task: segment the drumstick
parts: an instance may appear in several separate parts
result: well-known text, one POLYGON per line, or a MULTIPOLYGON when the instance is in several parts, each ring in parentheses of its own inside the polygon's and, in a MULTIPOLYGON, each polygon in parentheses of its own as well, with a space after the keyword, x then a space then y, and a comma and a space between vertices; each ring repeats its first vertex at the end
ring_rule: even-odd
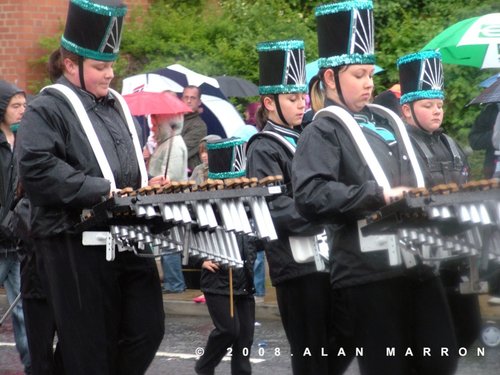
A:
POLYGON ((230 307, 230 314, 231 318, 234 318, 234 309, 233 290, 233 282, 232 271, 232 267, 229 267, 229 289, 230 307))

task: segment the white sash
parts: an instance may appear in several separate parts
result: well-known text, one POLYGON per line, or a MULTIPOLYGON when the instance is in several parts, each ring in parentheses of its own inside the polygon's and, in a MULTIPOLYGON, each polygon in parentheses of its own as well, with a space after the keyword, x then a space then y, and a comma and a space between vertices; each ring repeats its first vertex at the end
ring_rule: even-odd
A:
MULTIPOLYGON (((329 249, 327 241, 327 235, 325 230, 319 234, 314 236, 289 236, 289 243, 294 260, 298 263, 306 263, 314 260, 317 271, 324 271, 326 268, 325 260, 329 261, 329 249)), ((293 154, 295 154, 296 148, 280 134, 270 131, 263 131, 259 134, 265 134, 277 140, 293 154)))
MULTIPOLYGON (((82 126, 96 158, 103 177, 109 181, 111 185, 111 191, 116 190, 116 184, 113 173, 103 149, 88 115, 78 95, 70 88, 61 84, 55 84, 43 88, 42 91, 46 89, 54 89, 62 93, 72 107, 82 126)), ((127 105, 121 96, 114 90, 110 89, 110 91, 117 100, 119 104, 119 111, 126 123, 132 136, 134 147, 141 175, 141 186, 147 186, 148 180, 146 169, 139 144, 137 132, 127 105)))
MULTIPOLYGON (((364 134, 360 126, 348 111, 338 106, 329 106, 320 110, 315 114, 314 119, 321 117, 332 117, 344 125, 350 134, 359 154, 363 159, 370 170, 379 186, 383 187, 387 191, 391 189, 390 184, 386 176, 364 134)), ((413 148, 405 127, 401 120, 393 113, 378 105, 368 105, 374 112, 388 119, 391 126, 396 133, 400 136, 409 158, 416 177, 418 187, 425 187, 424 179, 413 148)))
MULTIPOLYGON (((335 119, 347 129, 357 149, 360 156, 365 162, 372 173, 377 183, 387 191, 391 189, 390 184, 372 149, 359 125, 348 111, 338 106, 329 106, 319 111, 315 114, 314 119, 321 117, 331 117, 335 119)), ((404 261, 405 265, 409 268, 416 265, 416 261, 413 254, 402 251, 398 245, 398 237, 395 235, 372 235, 364 236, 361 230, 366 224, 366 220, 358 220, 358 229, 361 252, 367 252, 383 250, 388 251, 390 265, 399 265, 404 261)), ((386 118, 388 117, 389 123, 402 141, 411 163, 419 187, 425 186, 423 176, 405 127, 401 120, 393 113, 378 105, 368 105, 374 112, 386 118)))

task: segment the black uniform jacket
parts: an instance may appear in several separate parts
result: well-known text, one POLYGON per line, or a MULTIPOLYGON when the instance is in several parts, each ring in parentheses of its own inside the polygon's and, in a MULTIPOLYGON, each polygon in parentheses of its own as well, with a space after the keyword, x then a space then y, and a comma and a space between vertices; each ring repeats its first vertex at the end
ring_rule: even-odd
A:
MULTIPOLYGON (((64 98, 56 90, 46 89, 30 103, 19 128, 16 148, 20 179, 33 208, 31 227, 33 237, 47 237, 64 232, 72 232, 75 224, 79 222, 82 208, 89 208, 103 200, 110 193, 110 182, 103 177, 89 142, 79 121, 64 98)), ((115 100, 110 96, 98 100, 92 95, 74 86, 63 77, 58 82, 70 87, 80 97, 92 123, 114 175, 117 188, 131 187, 136 188, 140 187, 140 174, 131 136, 128 128, 115 106, 115 100)))
MULTIPOLYGON (((11 206, 15 195, 16 181, 17 181, 14 167, 13 153, 10 145, 6 138, 4 133, 0 130, 0 220, 4 218, 12 207, 11 206)), ((0 232, 0 254, 12 251, 16 251, 16 245, 17 241, 6 233, 0 232)))
POLYGON ((429 133, 413 126, 407 125, 408 133, 412 141, 421 169, 424 174, 425 186, 429 188, 439 184, 445 184, 453 182, 459 184, 463 184, 467 182, 469 168, 466 155, 458 144, 454 140, 445 136, 440 128, 433 133, 429 133), (432 158, 428 156, 418 144, 424 144, 432 158), (452 150, 449 143, 453 143, 453 147, 456 151, 456 156, 452 150))
MULTIPOLYGON (((370 170, 360 156, 348 133, 341 124, 331 118, 326 117, 314 120, 303 131, 299 140, 293 163, 293 177, 292 181, 296 206, 299 212, 308 219, 320 223, 333 223, 338 225, 334 238, 333 248, 330 253, 332 264, 332 287, 351 286, 401 275, 404 269, 400 266, 390 266, 387 251, 378 251, 361 253, 360 249, 357 222, 384 205, 383 190, 377 184, 370 170)), ((403 186, 415 186, 415 178, 401 142, 389 143, 370 129, 361 128, 392 187, 403 186)), ((386 124, 385 119, 374 116, 366 107, 362 112, 375 121, 378 127, 386 124)), ((327 99, 326 106, 335 104, 327 99)))
MULTIPOLYGON (((275 139, 257 134, 249 142, 247 148, 247 176, 261 178, 268 176, 282 175, 287 188, 287 192, 273 200, 269 204, 271 216, 279 239, 268 243, 265 247, 272 283, 276 285, 283 281, 316 272, 316 268, 313 262, 301 264, 294 261, 289 244, 288 236, 308 236, 320 233, 323 227, 316 225, 312 225, 309 221, 299 214, 295 207, 291 187, 291 173, 293 153, 275 139)), ((268 122, 264 128, 265 131, 274 131, 291 138, 298 139, 298 133, 293 130, 268 122)))

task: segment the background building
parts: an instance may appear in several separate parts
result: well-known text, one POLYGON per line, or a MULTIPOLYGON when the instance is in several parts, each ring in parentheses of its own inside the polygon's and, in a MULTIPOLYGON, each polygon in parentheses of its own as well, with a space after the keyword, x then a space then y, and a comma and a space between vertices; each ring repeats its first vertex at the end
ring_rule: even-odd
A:
MULTIPOLYGON (((43 79, 48 74, 43 66, 34 66, 35 61, 48 53, 40 45, 40 40, 44 37, 52 37, 62 34, 68 6, 70 0, 0 0, 0 78, 14 83, 19 87, 29 91, 30 84, 43 79)), ((151 0, 124 0, 129 8, 129 12, 136 7, 147 7, 151 0)))

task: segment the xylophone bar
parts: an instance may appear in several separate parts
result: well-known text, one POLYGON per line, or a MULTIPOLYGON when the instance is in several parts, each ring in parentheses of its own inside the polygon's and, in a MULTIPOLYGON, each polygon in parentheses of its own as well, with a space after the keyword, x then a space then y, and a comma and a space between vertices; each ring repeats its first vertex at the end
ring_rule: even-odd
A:
POLYGON ((488 180, 480 184, 465 185, 460 189, 451 183, 449 191, 440 185, 441 189, 423 193, 421 189, 416 189, 407 193, 403 198, 386 206, 367 218, 367 224, 363 229, 363 234, 395 233, 399 228, 418 227, 425 225, 430 221, 444 233, 459 233, 474 225, 500 225, 500 190, 496 178, 488 184, 488 180))
MULTIPOLYGON (((360 235, 361 251, 372 251, 364 245, 366 236, 397 236, 399 244, 400 255, 410 255, 428 263, 438 263, 444 260, 456 258, 479 258, 481 266, 485 267, 489 260, 500 262, 500 249, 494 243, 500 235, 500 187, 499 180, 494 179, 468 183, 460 187, 455 184, 437 186, 429 190, 423 189, 415 189, 405 194, 403 198, 384 207, 366 219, 366 225, 361 228, 360 235)), ((399 265, 404 256, 397 259, 399 265)))
POLYGON ((210 227, 223 226, 226 230, 247 233, 251 233, 251 229, 248 219, 248 214, 252 215, 259 224, 260 229, 258 235, 263 238, 267 237, 272 240, 277 238, 265 198, 282 192, 281 186, 277 184, 269 186, 258 186, 235 189, 211 190, 187 192, 180 192, 168 194, 131 194, 124 196, 115 196, 95 206, 90 210, 86 210, 86 215, 77 226, 77 230, 84 231, 97 226, 112 225, 142 224, 151 226, 161 222, 175 224, 192 222, 201 227, 210 227), (218 215, 222 220, 217 220, 218 215))
MULTIPOLYGON (((239 267, 243 264, 236 239, 236 233, 272 240, 277 237, 267 204, 266 197, 282 193, 281 177, 277 176, 258 181, 254 179, 215 180, 196 187, 192 182, 182 183, 172 183, 167 186, 149 187, 137 190, 125 189, 108 200, 97 205, 91 210, 87 210, 77 228, 82 231, 90 228, 110 225, 112 237, 115 243, 129 250, 136 244, 137 249, 152 249, 152 256, 182 251, 186 262, 189 254, 199 256, 233 266, 239 267), (255 221, 257 229, 253 232, 249 217, 255 221)), ((146 252, 141 252, 140 256, 147 256, 146 252)))

